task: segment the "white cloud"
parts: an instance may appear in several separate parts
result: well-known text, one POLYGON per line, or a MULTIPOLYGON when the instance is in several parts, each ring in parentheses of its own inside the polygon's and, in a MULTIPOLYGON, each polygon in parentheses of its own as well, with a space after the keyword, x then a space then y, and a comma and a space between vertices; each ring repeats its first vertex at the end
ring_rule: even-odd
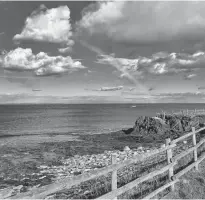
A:
MULTIPOLYGON (((109 21, 115 21, 123 17, 122 9, 125 3, 126 2, 123 1, 119 2, 106 2, 100 3, 102 2, 96 2, 96 4, 89 5, 89 7, 92 11, 93 9, 93 7, 98 7, 97 10, 93 11, 82 12, 84 13, 84 14, 83 18, 77 23, 79 27, 88 28, 91 33, 98 32, 99 32, 104 29, 96 29, 99 28, 103 28, 97 25, 99 25, 99 24, 107 26, 106 28, 109 28, 109 23, 106 22, 109 21)), ((85 8, 86 10, 89 8, 85 8)))
POLYGON ((98 90, 101 91, 113 91, 122 90, 123 88, 123 86, 119 86, 115 87, 102 87, 98 90))
MULTIPOLYGON (((115 87, 102 87, 99 89, 94 89, 91 91, 116 91, 124 89, 123 88, 123 86, 117 86, 115 87)), ((84 90, 88 90, 90 89, 86 89, 84 90)))
MULTIPOLYGON (((37 59, 40 57, 38 55, 38 57, 34 55, 33 54, 31 49, 27 48, 27 49, 18 48, 16 49, 11 51, 2 56, 2 62, 3 68, 7 70, 24 71, 34 70, 37 69, 43 64, 41 59, 37 59)), ((43 54, 42 52, 38 54, 40 55, 43 54)))
POLYGON ((48 56, 48 54, 41 52, 35 55, 33 54, 31 49, 26 48, 28 49, 16 48, 18 49, 13 50, 1 56, 1 63, 2 67, 6 70, 15 71, 34 71, 36 75, 40 76, 42 75, 46 76, 53 75, 62 74, 66 72, 72 72, 77 70, 86 68, 79 61, 75 61, 69 56, 65 57, 61 56, 48 56))
MULTIPOLYGON (((117 58, 111 56, 105 55, 103 55, 97 59, 97 63, 113 65, 117 65, 120 72, 121 71, 122 72, 121 77, 127 76, 125 75, 129 74, 133 76, 138 79, 144 75, 142 74, 152 74, 159 75, 179 73, 186 72, 190 72, 198 70, 201 68, 204 68, 205 60, 205 54, 202 52, 198 53, 190 54, 173 53, 169 54, 165 52, 158 52, 160 53, 153 54, 150 58, 144 57, 140 57, 140 56, 135 59, 117 58)), ((191 74, 187 77, 188 79, 192 78, 197 75, 191 74)))
POLYGON ((197 74, 188 74, 190 75, 185 75, 184 79, 185 77, 185 80, 191 80, 192 78, 197 76, 197 74))
POLYGON ((77 24, 79 32, 85 30, 92 35, 93 34, 106 34, 110 38, 114 40, 141 43, 176 40, 180 39, 191 40, 204 40, 205 20, 205 2, 197 1, 183 1, 179 2, 173 1, 148 1, 144 2, 140 1, 111 1, 107 2, 103 1, 91 5, 82 12, 82 19, 77 24))
POLYGON ((66 50, 71 50, 69 49, 73 46, 74 42, 71 38, 72 36, 72 28, 70 22, 70 9, 66 6, 60 6, 57 8, 48 9, 43 5, 41 5, 40 8, 32 12, 30 16, 26 19, 25 24, 21 33, 20 34, 16 34, 13 39, 16 41, 27 40, 31 40, 47 42, 56 43, 66 46, 66 49, 65 47, 59 50, 62 52, 66 52, 66 50))

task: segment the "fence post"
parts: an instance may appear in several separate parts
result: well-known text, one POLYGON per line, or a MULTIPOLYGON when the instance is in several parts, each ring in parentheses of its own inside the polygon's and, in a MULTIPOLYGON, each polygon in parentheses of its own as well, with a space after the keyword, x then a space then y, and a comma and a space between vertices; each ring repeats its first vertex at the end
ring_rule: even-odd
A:
MULTIPOLYGON (((112 187, 111 185, 112 188, 110 189, 114 190, 117 189, 117 170, 113 170, 115 171, 112 171, 112 187)), ((114 153, 111 157, 112 164, 116 164, 117 160, 116 154, 115 156, 114 153)), ((117 195, 114 199, 116 200, 117 199, 117 195)))
MULTIPOLYGON (((193 147, 194 146, 196 146, 196 138, 195 127, 192 127, 193 136, 192 134, 193 147)), ((197 162, 197 147, 194 151, 194 162, 197 162)), ((198 170, 198 164, 196 164, 195 169, 198 170)))
MULTIPOLYGON (((168 164, 170 164, 172 159, 172 149, 169 149, 166 151, 167 155, 167 160, 168 164)), ((169 170, 169 179, 171 182, 174 174, 174 170, 173 167, 170 167, 169 170)), ((171 141, 170 137, 169 139, 168 137, 165 142, 166 142, 166 146, 169 146, 171 141)), ((174 191, 174 185, 171 186, 171 191, 174 191)))

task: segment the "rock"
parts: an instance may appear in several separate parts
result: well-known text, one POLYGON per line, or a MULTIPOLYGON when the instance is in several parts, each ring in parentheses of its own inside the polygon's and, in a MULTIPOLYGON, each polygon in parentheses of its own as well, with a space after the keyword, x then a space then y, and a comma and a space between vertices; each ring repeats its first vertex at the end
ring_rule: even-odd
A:
POLYGON ((130 128, 126 130, 123 129, 122 131, 126 134, 130 134, 135 130, 132 128, 130 128))
POLYGON ((84 192, 84 196, 85 195, 89 193, 91 192, 87 190, 84 192))
POLYGON ((143 147, 141 146, 136 149, 138 150, 143 150, 143 147))
POLYGON ((169 126, 163 122, 162 124, 162 120, 156 119, 151 117, 143 116, 142 117, 138 117, 135 123, 134 130, 134 131, 137 135, 142 136, 149 135, 153 137, 155 135, 161 135, 168 130, 169 130, 169 126))
POLYGON ((55 193, 54 195, 51 195, 44 198, 44 200, 55 199, 57 199, 54 197, 56 197, 55 193))
POLYGON ((130 148, 127 146, 125 146, 124 149, 124 151, 130 151, 130 148))
POLYGON ((179 115, 173 114, 159 114, 155 117, 142 116, 137 118, 134 127, 123 131, 126 134, 133 134, 137 136, 135 141, 141 141, 143 140, 149 142, 149 141, 158 140, 162 141, 169 137, 173 140, 179 137, 185 133, 191 131, 191 128, 194 127, 197 129, 201 127, 204 127, 205 121, 204 116, 200 115, 190 116, 182 114, 177 114, 179 115))
POLYGON ((185 184, 188 184, 189 182, 189 180, 184 179, 180 180, 185 184))
POLYGON ((14 195, 14 190, 11 188, 6 188, 1 190, 0 191, 0 199, 2 199, 10 197, 13 195, 14 195))
POLYGON ((72 174, 76 175, 74 176, 79 175, 82 173, 80 171, 77 171, 72 174))
POLYGON ((20 191, 23 187, 23 185, 18 185, 20 186, 17 186, 12 189, 17 190, 20 192, 20 191))
POLYGON ((40 166, 39 167, 39 168, 44 169, 48 168, 48 166, 42 165, 40 166))

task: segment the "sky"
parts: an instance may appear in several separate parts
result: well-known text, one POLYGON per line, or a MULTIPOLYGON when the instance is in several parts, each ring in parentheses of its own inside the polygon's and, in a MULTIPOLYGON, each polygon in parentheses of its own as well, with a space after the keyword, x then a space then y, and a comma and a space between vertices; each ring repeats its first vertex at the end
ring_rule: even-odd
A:
POLYGON ((24 1, 18 2, 0 1, 0 103, 205 103, 205 33, 205 2, 199 1, 184 1, 180 2, 172 1, 64 1, 24 1))

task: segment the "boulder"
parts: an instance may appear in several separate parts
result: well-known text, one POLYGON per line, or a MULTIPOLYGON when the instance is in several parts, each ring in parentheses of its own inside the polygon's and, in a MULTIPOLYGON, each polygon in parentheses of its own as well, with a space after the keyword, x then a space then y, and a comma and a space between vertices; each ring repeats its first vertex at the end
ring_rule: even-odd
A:
POLYGON ((136 149, 139 150, 140 150, 140 151, 144 149, 142 148, 144 147, 140 146, 136 149))
POLYGON ((125 129, 121 130, 126 134, 130 134, 135 130, 132 128, 130 128, 126 130, 125 129))
POLYGON ((11 187, 9 188, 1 189, 0 192, 0 199, 4 199, 12 196, 15 194, 15 190, 11 187))
POLYGON ((125 146, 124 149, 124 151, 130 151, 130 148, 127 146, 125 146))
POLYGON ((139 140, 139 141, 143 140, 147 142, 150 142, 154 140, 163 140, 167 138, 175 139, 186 133, 191 131, 192 127, 194 127, 198 129, 205 126, 205 116, 190 116, 179 114, 177 115, 173 114, 173 115, 169 114, 163 115, 165 114, 159 114, 155 117, 151 117, 143 116, 137 118, 134 127, 123 131, 126 134, 133 134, 137 136, 135 141, 139 140))
POLYGON ((160 134, 160 135, 169 130, 169 126, 162 120, 157 119, 157 118, 148 117, 144 116, 146 117, 140 117, 136 120, 134 128, 134 132, 141 136, 150 135, 160 134))

